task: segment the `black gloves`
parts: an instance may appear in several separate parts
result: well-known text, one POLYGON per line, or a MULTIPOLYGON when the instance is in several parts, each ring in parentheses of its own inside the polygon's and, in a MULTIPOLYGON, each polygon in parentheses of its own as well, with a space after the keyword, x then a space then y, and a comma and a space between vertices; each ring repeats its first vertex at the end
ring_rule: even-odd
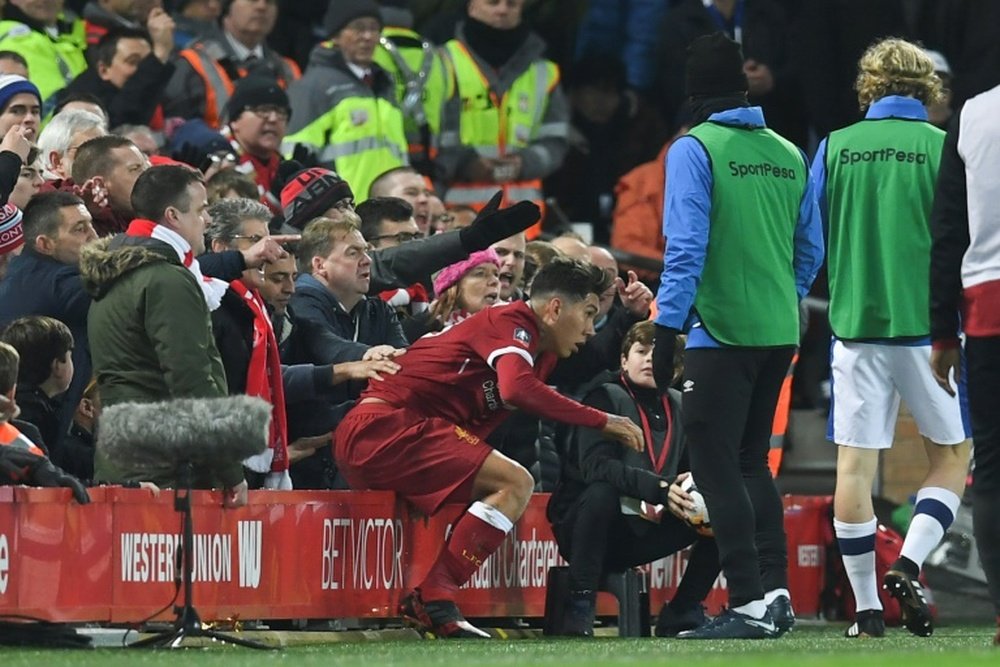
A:
POLYGON ((316 167, 320 166, 318 155, 306 145, 301 143, 296 143, 293 149, 291 159, 301 165, 300 169, 316 167))
POLYGON ((498 209, 503 196, 502 191, 498 191, 476 217, 470 225, 459 232, 461 242, 464 250, 470 253, 483 250, 496 243, 528 228, 540 220, 541 212, 537 205, 529 201, 521 201, 505 209, 498 209))
POLYGON ((85 486, 75 477, 65 472, 60 468, 52 463, 47 457, 38 455, 16 446, 0 446, 0 473, 14 483, 45 487, 65 487, 71 490, 74 498, 82 505, 91 502, 85 486))
POLYGON ((671 386, 674 374, 674 360, 676 344, 676 336, 682 332, 677 329, 655 324, 655 341, 653 353, 653 374, 657 388, 662 392, 671 386))

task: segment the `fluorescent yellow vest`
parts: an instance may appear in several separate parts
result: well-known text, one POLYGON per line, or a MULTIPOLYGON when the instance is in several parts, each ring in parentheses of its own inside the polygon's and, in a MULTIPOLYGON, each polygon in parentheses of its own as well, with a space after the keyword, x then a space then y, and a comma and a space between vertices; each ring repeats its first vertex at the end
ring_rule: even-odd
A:
POLYGON ((294 134, 285 137, 282 149, 289 157, 296 143, 303 143, 315 151, 323 164, 332 163, 337 173, 349 183, 358 200, 366 200, 371 183, 384 172, 407 164, 407 145, 403 130, 402 112, 390 101, 373 95, 363 84, 358 83, 355 90, 349 92, 327 112, 294 134))
POLYGON ((47 116, 55 104, 54 95, 86 69, 87 65, 84 54, 86 47, 85 27, 82 20, 77 19, 73 23, 72 33, 63 33, 54 39, 45 34, 33 30, 23 23, 8 20, 0 21, 0 50, 10 50, 21 54, 27 62, 31 81, 37 86, 42 97, 42 116, 47 116))
MULTIPOLYGON (((488 81, 465 46, 457 40, 450 40, 445 47, 453 63, 458 94, 461 100, 459 141, 462 145, 472 147, 481 157, 496 158, 516 153, 535 139, 547 108, 549 95, 559 82, 558 66, 547 60, 537 60, 516 79, 510 89, 501 97, 489 88, 488 81)), ((542 208, 544 204, 541 179, 526 181, 513 181, 501 184, 481 183, 455 184, 448 190, 445 200, 451 204, 464 204, 479 209, 491 198, 498 188, 503 188, 507 204, 522 200, 532 200, 542 208)), ((534 238, 540 229, 532 228, 528 233, 529 238, 534 238)))
POLYGON ((405 28, 387 27, 382 29, 382 38, 374 54, 374 61, 391 75, 395 82, 396 100, 403 113, 405 130, 412 160, 418 160, 422 157, 433 159, 437 153, 444 103, 453 93, 453 79, 444 59, 436 48, 427 43, 417 32, 405 28), (419 42, 421 46, 395 46, 396 37, 403 41, 419 42))

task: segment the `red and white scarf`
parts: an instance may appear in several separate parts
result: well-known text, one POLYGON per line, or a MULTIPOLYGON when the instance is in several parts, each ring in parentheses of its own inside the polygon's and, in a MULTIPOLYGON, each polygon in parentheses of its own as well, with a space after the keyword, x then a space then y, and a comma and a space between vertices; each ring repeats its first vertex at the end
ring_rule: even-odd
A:
POLYGON ((269 472, 265 483, 265 488, 291 488, 288 472, 287 426, 281 364, 277 342, 273 327, 261 297, 255 290, 247 286, 238 278, 229 284, 232 290, 242 299, 253 315, 253 332, 251 356, 247 373, 245 394, 267 400, 272 406, 268 450, 244 461, 245 465, 256 472, 269 472))
POLYGON ((222 298, 229 286, 225 281, 202 275, 198 261, 194 256, 190 244, 180 235, 167 227, 145 219, 134 219, 130 224, 125 232, 127 236, 153 238, 170 245, 175 251, 182 264, 192 273, 200 287, 210 311, 216 310, 221 303, 222 298))

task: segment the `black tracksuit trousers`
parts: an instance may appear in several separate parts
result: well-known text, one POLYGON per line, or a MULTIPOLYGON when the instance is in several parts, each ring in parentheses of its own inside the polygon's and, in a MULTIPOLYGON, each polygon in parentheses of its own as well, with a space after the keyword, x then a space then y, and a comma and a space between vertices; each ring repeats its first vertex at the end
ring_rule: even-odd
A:
POLYGON ((980 560, 987 577, 989 594, 1000 617, 1000 402, 997 398, 1000 394, 1000 337, 968 337, 965 345, 969 404, 973 435, 975 468, 973 475, 973 522, 980 560))
POLYGON ((768 468, 767 458, 777 400, 795 348, 730 348, 698 348, 686 350, 683 395, 683 418, 693 476, 706 501, 719 552, 721 568, 726 577, 731 607, 735 607, 763 598, 764 591, 787 587, 787 552, 782 503, 768 468))

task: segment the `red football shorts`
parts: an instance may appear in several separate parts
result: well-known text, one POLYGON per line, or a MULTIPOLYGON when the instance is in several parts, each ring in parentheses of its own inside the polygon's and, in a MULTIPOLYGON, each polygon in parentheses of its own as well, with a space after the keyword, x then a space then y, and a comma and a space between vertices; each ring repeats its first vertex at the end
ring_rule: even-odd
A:
POLYGON ((472 490, 475 477, 485 460, 493 450, 485 441, 444 419, 426 417, 414 411, 382 403, 363 403, 353 408, 336 428, 334 440, 334 454, 337 465, 352 489, 392 490, 404 498, 426 515, 432 515, 443 505, 450 502, 469 503, 472 499, 472 490))

